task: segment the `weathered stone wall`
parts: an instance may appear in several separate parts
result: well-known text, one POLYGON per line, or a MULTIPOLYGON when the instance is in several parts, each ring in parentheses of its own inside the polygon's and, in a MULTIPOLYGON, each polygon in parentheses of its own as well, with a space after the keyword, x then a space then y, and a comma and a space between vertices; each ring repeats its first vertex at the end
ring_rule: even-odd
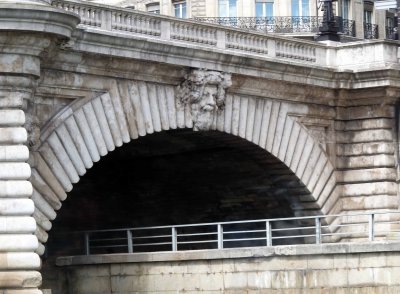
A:
POLYGON ((380 243, 369 245, 313 245, 293 247, 287 246, 272 248, 266 248, 214 251, 147 254, 64 258, 57 260, 62 267, 57 271, 53 269, 44 283, 46 287, 52 286, 53 294, 73 293, 77 294, 96 293, 242 293, 270 293, 291 294, 295 293, 364 294, 370 293, 379 294, 399 293, 400 285, 398 278, 400 271, 399 243, 390 244, 380 243))
MULTIPOLYGON (((339 185, 341 192, 342 209, 343 213, 372 210, 377 211, 384 211, 388 209, 398 209, 399 204, 396 163, 396 156, 395 152, 397 144, 395 121, 396 115, 394 93, 384 90, 375 90, 368 93, 349 91, 345 104, 337 107, 337 116, 335 124, 337 151, 336 165, 339 185)), ((384 218, 388 216, 380 216, 384 218)))

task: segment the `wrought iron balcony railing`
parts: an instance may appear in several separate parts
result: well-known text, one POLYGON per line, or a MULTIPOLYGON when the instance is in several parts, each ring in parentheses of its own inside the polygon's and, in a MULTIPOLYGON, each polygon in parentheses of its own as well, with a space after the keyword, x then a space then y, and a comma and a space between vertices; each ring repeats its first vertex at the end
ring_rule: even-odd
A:
POLYGON ((378 39, 379 37, 378 25, 370 23, 365 23, 365 21, 363 25, 364 27, 364 38, 367 39, 378 39))
MULTIPOLYGON (((267 33, 317 33, 322 22, 322 17, 313 16, 301 17, 285 17, 280 17, 198 17, 193 19, 197 21, 244 29, 267 33)), ((346 35, 355 36, 355 21, 341 18, 340 16, 336 18, 340 32, 346 35)))
POLYGON ((398 38, 397 29, 394 28, 396 27, 390 26, 386 26, 385 29, 385 38, 391 40, 397 40, 398 38))

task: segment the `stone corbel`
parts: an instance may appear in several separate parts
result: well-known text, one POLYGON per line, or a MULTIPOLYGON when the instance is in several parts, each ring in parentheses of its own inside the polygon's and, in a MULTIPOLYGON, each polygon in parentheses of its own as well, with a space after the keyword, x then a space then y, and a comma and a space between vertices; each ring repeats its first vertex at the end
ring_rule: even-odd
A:
POLYGON ((210 130, 213 120, 218 111, 222 110, 224 106, 226 94, 226 89, 231 86, 231 74, 215 71, 211 71, 203 69, 194 69, 185 76, 185 80, 177 87, 177 99, 178 107, 183 107, 189 106, 193 123, 193 130, 198 131, 205 131, 210 130))

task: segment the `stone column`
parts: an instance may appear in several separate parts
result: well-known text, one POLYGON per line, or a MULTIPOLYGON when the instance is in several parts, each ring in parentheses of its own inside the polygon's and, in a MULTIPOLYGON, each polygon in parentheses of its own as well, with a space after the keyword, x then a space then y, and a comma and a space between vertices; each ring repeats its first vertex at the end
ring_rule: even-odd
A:
POLYGON ((38 247, 38 241, 35 235, 36 223, 32 215, 34 211, 34 204, 31 199, 32 191, 32 186, 29 180, 31 173, 31 168, 27 162, 29 157, 29 149, 26 145, 28 137, 26 122, 28 101, 32 100, 37 80, 40 76, 40 58, 63 39, 68 39, 80 19, 76 16, 47 6, 47 1, 36 0, 31 2, 23 1, 19 3, 0 0, 0 150, 0 293, 14 294, 41 293, 38 289, 41 283, 41 276, 39 272, 41 261, 36 251, 38 247))

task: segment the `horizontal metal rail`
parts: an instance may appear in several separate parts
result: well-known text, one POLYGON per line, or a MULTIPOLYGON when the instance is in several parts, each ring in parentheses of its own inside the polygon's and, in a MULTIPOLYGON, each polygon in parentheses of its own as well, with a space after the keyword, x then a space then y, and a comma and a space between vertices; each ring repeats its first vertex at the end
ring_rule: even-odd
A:
POLYGON ((385 212, 327 215, 270 219, 178 225, 145 227, 74 232, 70 235, 83 237, 84 242, 82 248, 86 254, 128 253, 143 252, 233 248, 261 246, 268 246, 302 244, 320 244, 344 241, 348 242, 353 240, 369 242, 376 240, 387 240, 400 239, 400 211, 389 211, 385 212))

